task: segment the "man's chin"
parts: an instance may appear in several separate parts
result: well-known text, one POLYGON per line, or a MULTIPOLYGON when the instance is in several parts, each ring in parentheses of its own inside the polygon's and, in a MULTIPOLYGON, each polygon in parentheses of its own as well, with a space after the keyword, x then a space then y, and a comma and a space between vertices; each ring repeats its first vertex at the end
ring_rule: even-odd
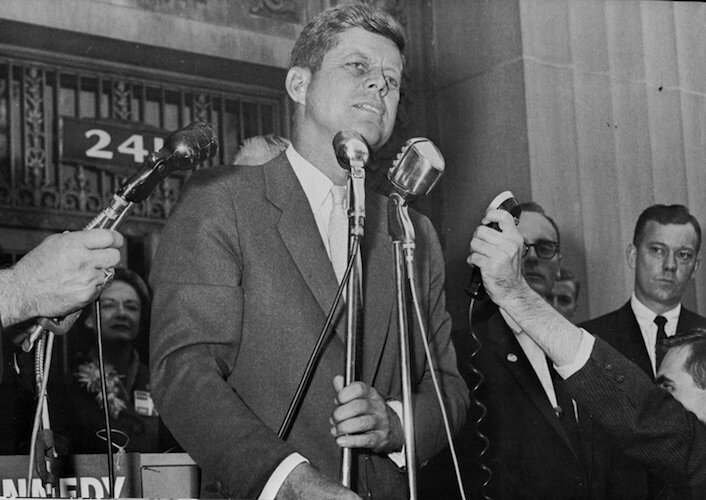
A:
POLYGON ((353 128, 357 132, 364 138, 370 149, 374 151, 380 149, 389 139, 391 135, 391 130, 388 134, 380 129, 379 125, 374 125, 362 124, 353 128))

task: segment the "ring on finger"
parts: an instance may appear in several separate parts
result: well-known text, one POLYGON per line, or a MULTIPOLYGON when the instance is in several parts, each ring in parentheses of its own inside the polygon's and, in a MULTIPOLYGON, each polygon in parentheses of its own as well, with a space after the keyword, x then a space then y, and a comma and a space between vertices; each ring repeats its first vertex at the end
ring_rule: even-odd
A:
POLYGON ((107 287, 112 281, 115 275, 115 271, 114 268, 108 268, 102 270, 104 274, 102 285, 103 288, 107 287))

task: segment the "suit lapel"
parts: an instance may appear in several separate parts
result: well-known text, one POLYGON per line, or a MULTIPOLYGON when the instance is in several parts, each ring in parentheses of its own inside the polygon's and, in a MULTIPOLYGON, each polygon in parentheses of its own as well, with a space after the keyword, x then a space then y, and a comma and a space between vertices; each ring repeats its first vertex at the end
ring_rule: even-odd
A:
MULTIPOLYGON (((299 181, 284 154, 264 166, 266 194, 269 201, 282 212, 277 227, 283 242, 288 250, 299 273, 324 313, 327 314, 333 302, 337 288, 337 281, 308 201, 299 181)), ((339 305, 339 316, 343 308, 339 305)))
POLYGON ((498 313, 490 321, 499 323, 496 327, 490 326, 491 331, 502 331, 502 335, 492 338, 492 349, 503 365, 510 371, 529 398, 534 404, 550 426, 561 438, 578 459, 579 450, 574 450, 564 428, 559 421, 539 379, 513 332, 498 313))
POLYGON ((626 357, 636 364, 647 374, 654 380, 654 375, 652 366, 642 334, 641 329, 629 302, 621 308, 618 321, 615 327, 618 339, 622 338, 625 340, 623 348, 618 350, 622 352, 626 357))

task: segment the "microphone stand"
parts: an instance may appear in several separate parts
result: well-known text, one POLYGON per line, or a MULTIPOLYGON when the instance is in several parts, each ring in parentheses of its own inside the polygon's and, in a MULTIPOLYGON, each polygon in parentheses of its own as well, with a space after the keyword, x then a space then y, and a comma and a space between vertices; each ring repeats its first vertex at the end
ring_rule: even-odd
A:
MULTIPOLYGON (((359 312, 359 307, 362 303, 362 270, 359 243, 364 233, 365 203, 365 178, 364 161, 351 161, 351 166, 348 182, 349 204, 349 213, 348 260, 353 258, 352 252, 357 250, 356 260, 346 285, 346 331, 345 382, 346 386, 357 379, 357 331, 359 312)), ((351 475, 353 460, 353 448, 342 448, 342 483, 346 488, 351 488, 351 475)))
POLYGON ((398 328, 400 351, 400 358, 403 405, 403 422, 405 441, 405 453, 410 500, 417 500, 417 475, 416 452, 412 406, 411 369, 409 342, 410 344, 407 320, 405 277, 405 266, 410 280, 414 277, 413 265, 414 237, 414 229, 408 214, 408 209, 404 198, 397 193, 392 193, 389 198, 388 205, 388 223, 389 233, 393 243, 395 273, 396 299, 398 314, 398 328))

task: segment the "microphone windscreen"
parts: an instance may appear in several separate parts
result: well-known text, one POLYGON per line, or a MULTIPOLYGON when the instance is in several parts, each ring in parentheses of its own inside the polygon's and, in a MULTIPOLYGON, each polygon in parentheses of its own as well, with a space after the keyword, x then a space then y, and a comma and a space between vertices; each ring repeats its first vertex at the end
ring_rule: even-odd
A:
POLYGON ((166 158, 165 162, 170 170, 188 170, 205 161, 215 156, 218 150, 218 141, 212 128, 209 124, 202 122, 195 122, 185 127, 178 130, 169 135, 165 140, 164 146, 159 153, 160 155, 164 154, 166 158))

